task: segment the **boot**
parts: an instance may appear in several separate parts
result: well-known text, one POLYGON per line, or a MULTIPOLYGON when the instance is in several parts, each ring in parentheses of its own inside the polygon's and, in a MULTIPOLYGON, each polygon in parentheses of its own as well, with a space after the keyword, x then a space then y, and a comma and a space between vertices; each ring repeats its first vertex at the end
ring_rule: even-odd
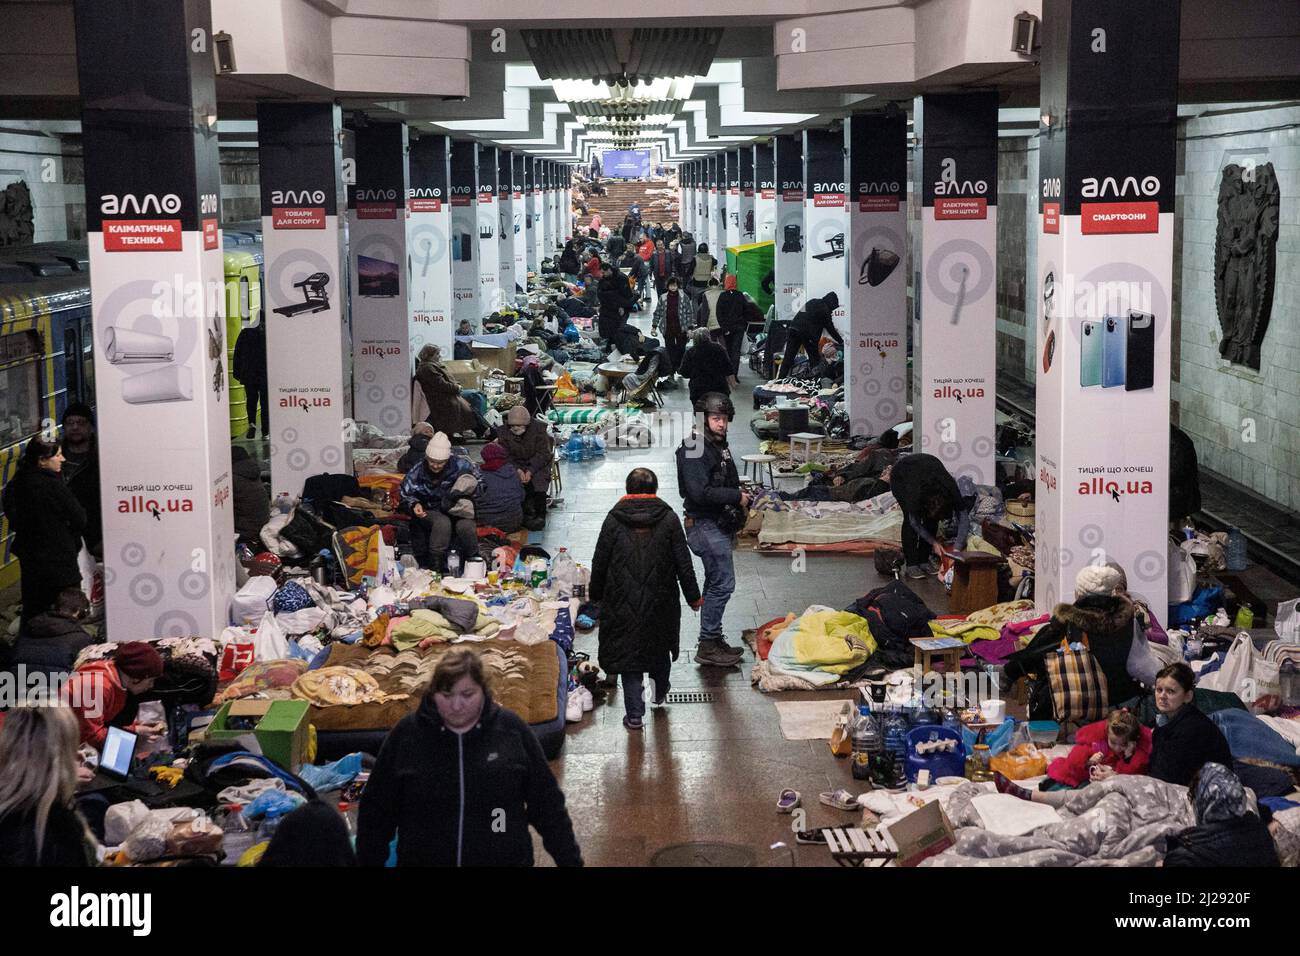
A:
POLYGON ((890 791, 900 791, 906 789, 907 784, 906 775, 897 764, 896 754, 891 751, 882 751, 871 756, 871 765, 870 778, 873 785, 878 788, 890 791))

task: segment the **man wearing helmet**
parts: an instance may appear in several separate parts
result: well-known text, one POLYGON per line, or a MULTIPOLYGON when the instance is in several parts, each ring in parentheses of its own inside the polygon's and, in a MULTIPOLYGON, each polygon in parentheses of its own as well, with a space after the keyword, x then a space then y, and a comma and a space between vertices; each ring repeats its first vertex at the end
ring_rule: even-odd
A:
POLYGON ((684 500, 686 534, 689 547, 702 561, 705 574, 699 641, 695 659, 700 664, 729 667, 737 665, 743 657, 743 650, 726 643, 722 627, 725 607, 736 586, 733 556, 734 537, 743 525, 750 498, 740 490, 738 473, 727 443, 727 431, 734 414, 734 406, 726 394, 712 392, 702 396, 695 407, 702 421, 676 451, 679 491, 684 500))

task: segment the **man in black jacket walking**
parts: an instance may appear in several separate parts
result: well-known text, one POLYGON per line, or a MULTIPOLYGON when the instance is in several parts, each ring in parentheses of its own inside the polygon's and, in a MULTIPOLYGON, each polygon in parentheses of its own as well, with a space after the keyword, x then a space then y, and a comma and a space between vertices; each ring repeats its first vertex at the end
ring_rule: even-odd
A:
POLYGON ((843 340, 833 321, 833 313, 839 304, 837 293, 831 292, 818 299, 811 299, 790 323, 784 357, 778 375, 779 379, 788 376, 801 348, 805 351, 810 360, 814 360, 818 353, 818 343, 823 333, 827 335, 842 347, 843 340))
POLYGON ((645 711, 643 675, 649 673, 654 704, 663 704, 668 693, 671 662, 679 656, 680 612, 678 589, 694 609, 703 605, 685 535, 675 512, 657 496, 658 478, 652 470, 637 467, 626 477, 626 495, 618 502, 603 523, 593 559, 589 593, 602 606, 598 663, 609 674, 622 675, 625 707, 624 726, 630 730, 641 730, 645 711))
POLYGON ((743 526, 750 498, 740 490, 738 473, 726 440, 729 423, 734 417, 734 406, 725 394, 711 393, 702 397, 695 407, 704 421, 676 451, 679 491, 684 500, 688 546, 703 562, 705 578, 699 642, 695 658, 696 663, 720 666, 735 666, 743 658, 743 650, 726 643, 722 627, 725 608, 736 584, 733 557, 734 536, 743 526))
POLYGON ((598 292, 600 307, 598 322, 598 330, 607 347, 614 341, 620 328, 627 323, 627 318, 637 304, 636 296, 629 286, 626 276, 619 269, 612 269, 599 281, 598 292))
POLYGON ((473 649, 452 649, 439 660, 432 683, 417 711, 401 720, 387 736, 367 784, 358 822, 357 855, 360 865, 383 866, 395 833, 398 837, 397 860, 398 866, 531 866, 535 862, 529 826, 537 830, 549 855, 561 866, 582 866, 582 860, 562 794, 534 732, 519 716, 495 703, 487 691, 482 661, 473 649))

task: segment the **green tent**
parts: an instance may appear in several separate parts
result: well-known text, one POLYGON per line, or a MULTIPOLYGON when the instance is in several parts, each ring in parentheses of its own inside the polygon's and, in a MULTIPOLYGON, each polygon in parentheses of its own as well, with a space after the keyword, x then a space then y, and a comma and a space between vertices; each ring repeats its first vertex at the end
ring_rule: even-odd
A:
POLYGON ((768 241, 759 243, 728 247, 726 251, 728 273, 737 275, 737 288, 751 297, 764 314, 773 303, 773 296, 765 292, 761 286, 762 280, 774 268, 775 241, 768 241))

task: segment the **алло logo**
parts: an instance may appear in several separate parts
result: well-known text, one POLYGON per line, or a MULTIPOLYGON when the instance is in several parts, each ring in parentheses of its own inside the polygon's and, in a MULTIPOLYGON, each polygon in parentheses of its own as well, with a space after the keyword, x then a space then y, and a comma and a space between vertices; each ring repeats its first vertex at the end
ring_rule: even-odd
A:
POLYGON ((101 195, 101 213, 106 216, 114 216, 131 214, 146 215, 151 211, 157 215, 174 215, 181 210, 181 198, 173 193, 164 194, 161 198, 153 194, 147 194, 141 199, 130 193, 120 197, 112 194, 101 195))
POLYGON ((1082 179, 1081 196, 1085 198, 1104 198, 1108 195, 1118 198, 1129 196, 1131 187, 1131 195, 1138 198, 1143 197, 1150 198, 1159 194, 1161 187, 1161 181, 1156 176, 1146 176, 1139 182, 1136 177, 1128 176, 1118 183, 1114 176, 1099 180, 1091 177, 1082 179))
POLYGON ((273 206, 299 206, 316 205, 324 203, 326 199, 324 190, 273 190, 270 197, 273 206))
POLYGON ((957 163, 955 158, 947 157, 940 162, 940 179, 934 183, 934 195, 984 195, 988 190, 988 183, 984 180, 957 180, 957 163))

